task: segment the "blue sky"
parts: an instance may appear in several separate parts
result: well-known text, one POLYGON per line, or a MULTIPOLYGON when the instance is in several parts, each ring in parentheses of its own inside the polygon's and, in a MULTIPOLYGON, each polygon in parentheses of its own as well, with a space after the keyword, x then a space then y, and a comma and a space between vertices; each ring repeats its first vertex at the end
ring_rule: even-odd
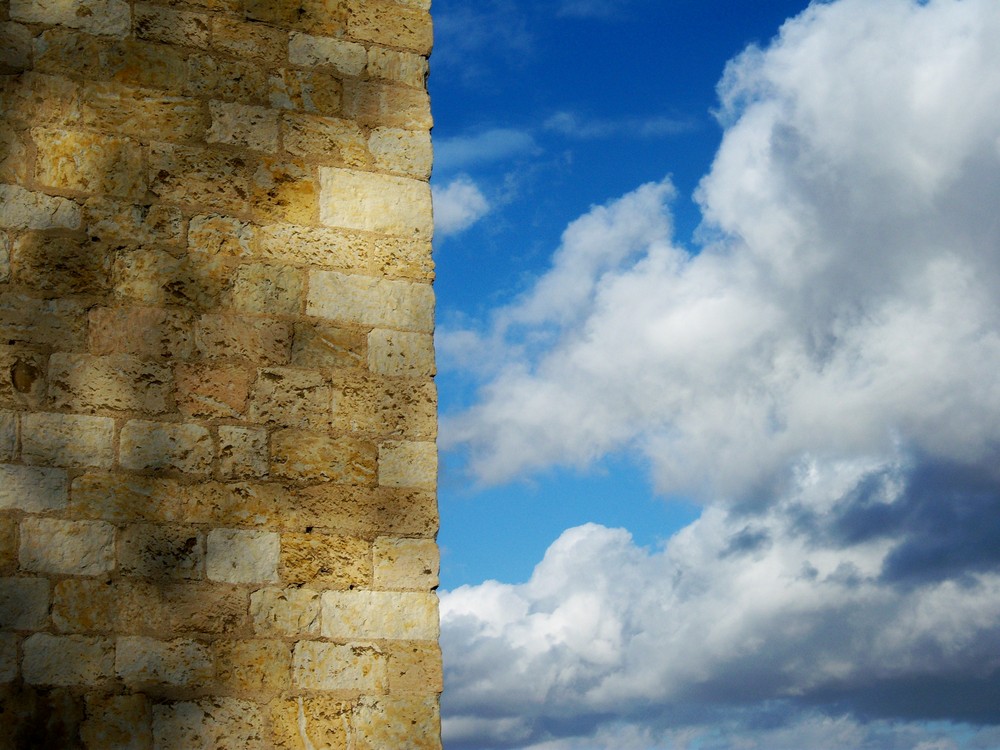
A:
POLYGON ((441 447, 443 719, 446 748, 559 750, 683 748, 995 750, 1000 747, 1000 434, 1000 227, 995 208, 1000 189, 1000 9, 994 0, 836 0, 826 3, 700 0, 434 0, 436 42, 429 79, 435 116, 435 194, 441 447))

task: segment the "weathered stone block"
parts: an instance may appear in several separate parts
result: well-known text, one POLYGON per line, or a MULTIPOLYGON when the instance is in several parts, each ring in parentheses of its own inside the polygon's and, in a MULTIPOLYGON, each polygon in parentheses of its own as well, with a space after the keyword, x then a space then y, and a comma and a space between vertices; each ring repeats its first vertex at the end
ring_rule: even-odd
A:
POLYGON ((259 478, 267 475, 269 466, 268 461, 268 432, 262 429, 233 426, 218 426, 219 446, 219 474, 225 478, 259 478))
MULTIPOLYGON (((44 300, 16 293, 0 293, 0 340, 10 343, 49 347, 63 351, 81 350, 85 348, 87 319, 86 304, 80 300, 44 300)), ((23 358, 27 361, 33 359, 24 349, 0 344, 0 356, 7 372, 14 363, 8 359, 23 358)), ((45 361, 33 364, 40 373, 45 371, 45 361)), ((4 379, 0 379, 0 394, 4 386, 4 379)))
POLYGON ((377 169, 422 179, 429 179, 432 163, 432 151, 430 135, 427 131, 406 130, 395 128, 378 128, 372 132, 368 142, 368 148, 374 160, 374 164, 377 169))
POLYGON ((301 641, 296 644, 293 659, 293 683, 296 688, 307 690, 346 691, 362 693, 381 693, 385 691, 387 683, 386 660, 384 655, 376 646, 355 644, 345 645, 314 641, 301 641))
POLYGON ((246 409, 251 377, 250 371, 244 367, 232 366, 211 366, 190 364, 179 366, 176 371, 177 404, 181 412, 192 417, 219 417, 238 418, 246 409))
POLYGON ((173 378, 170 369, 155 362, 142 360, 132 355, 93 356, 81 354, 57 353, 49 358, 49 395, 55 407, 85 412, 109 409, 161 413, 169 410, 172 405, 173 378))
POLYGON ((270 94, 270 86, 267 66, 263 66, 259 60, 250 57, 235 59, 205 54, 192 54, 188 60, 188 80, 184 92, 190 96, 230 101, 238 101, 245 104, 267 104, 270 94))
POLYGON ((36 177, 41 184, 58 189, 78 191, 94 194, 108 194, 125 198, 139 199, 144 195, 146 188, 142 147, 132 139, 86 132, 36 128, 31 132, 38 153, 36 177))
POLYGON ((114 669, 119 678, 132 688, 167 686, 179 687, 184 686, 203 685, 214 676, 214 667, 209 649, 200 642, 188 639, 175 639, 169 642, 137 636, 118 637, 114 662, 114 669))
POLYGON ((200 354, 207 359, 239 357, 261 365, 280 365, 288 362, 292 338, 292 326, 284 322, 266 319, 232 315, 202 315, 196 330, 196 342, 200 354))
POLYGON ((65 414, 43 413, 25 413, 21 420, 22 458, 25 463, 52 466, 109 468, 114 464, 114 420, 108 418, 65 414))
POLYGON ((346 375, 334 381, 333 388, 331 425, 338 430, 379 435, 388 438, 429 441, 436 437, 436 390, 432 380, 394 379, 346 375))
POLYGON ((0 516, 0 573, 5 574, 12 573, 16 570, 18 550, 17 539, 17 523, 15 519, 7 516, 0 516))
POLYGON ((49 597, 49 582, 44 578, 0 578, 0 629, 9 630, 37 630, 44 629, 48 623, 49 597))
MULTIPOLYGON (((0 123, 0 178, 6 182, 16 182, 23 183, 27 181, 30 163, 26 135, 15 130, 10 123, 5 120, 0 123)), ((4 51, 4 29, 6 25, 0 24, 0 49, 4 51)), ((4 52, 0 50, 0 70, 2 69, 4 52)))
POLYGON ((276 431, 272 436, 270 472, 273 476, 309 482, 328 481, 346 484, 372 484, 376 477, 378 452, 374 444, 348 436, 335 437, 323 432, 288 429, 276 431))
POLYGON ((123 85, 157 89, 170 93, 182 93, 185 88, 185 80, 188 67, 188 51, 174 46, 138 40, 128 39, 109 46, 101 50, 99 75, 94 78, 108 78, 123 85))
POLYGON ((249 166, 245 157, 207 149, 177 146, 170 144, 154 144, 149 151, 149 191, 163 200, 195 206, 200 209, 210 206, 225 210, 243 211, 248 207, 249 187, 249 166))
POLYGON ((216 684, 224 691, 239 694, 274 694, 287 690, 290 684, 291 668, 291 650, 288 644, 275 640, 246 640, 242 641, 220 640, 212 644, 216 668, 216 684))
POLYGON ((281 69, 268 79, 269 101, 272 107, 291 110, 296 110, 323 115, 338 115, 341 110, 343 95, 343 86, 338 77, 316 70, 303 70, 281 69))
MULTIPOLYGON (((0 376, 0 403, 6 406, 16 406, 32 408, 44 408, 47 398, 47 388, 46 371, 48 359, 44 353, 24 346, 7 346, 0 343, 0 372, 7 377, 0 376)), ((12 333, 19 333, 13 325, 4 327, 12 333)), ((28 305, 28 311, 33 307, 37 309, 39 305, 28 305)), ((2 317, 9 320, 7 315, 2 317)), ((1 315, 7 311, 0 311, 1 315)))
POLYGON ((131 252, 124 252, 117 257, 113 271, 115 293, 120 297, 145 305, 181 305, 198 309, 204 309, 217 306, 223 289, 228 282, 230 271, 227 259, 196 253, 179 256, 161 249, 144 248, 131 252))
POLYGON ((348 4, 348 34, 356 39, 394 47, 402 47, 424 55, 429 55, 433 41, 432 22, 427 9, 378 0, 351 0, 348 4))
POLYGON ((330 167, 320 167, 321 196, 320 201, 320 221, 327 226, 372 231, 406 237, 430 238, 433 231, 430 187, 426 182, 408 178, 330 167))
POLYGON ((279 750, 347 750, 352 703, 320 695, 274 700, 268 707, 273 747, 279 750))
POLYGON ((360 76, 365 70, 367 62, 367 53, 365 47, 361 44, 340 39, 293 32, 290 37, 288 47, 289 61, 294 65, 306 67, 317 67, 330 66, 337 74, 349 76, 360 76))
POLYGON ((70 575, 94 576, 109 572, 115 568, 115 529, 110 524, 98 521, 69 521, 49 518, 29 517, 21 521, 19 558, 22 569, 33 572, 70 575))
POLYGON ((33 53, 36 71, 50 74, 71 76, 81 74, 96 78, 102 77, 102 65, 112 41, 63 27, 57 27, 46 30, 34 38, 33 53))
POLYGON ((275 532, 226 529, 213 529, 208 536, 208 548, 206 564, 208 579, 232 583, 262 583, 278 581, 278 567, 280 552, 280 536, 275 532))
POLYGON ((71 578, 62 580, 55 584, 52 596, 52 620, 58 631, 74 633, 110 633, 115 627, 117 614, 122 601, 120 586, 114 584, 106 578, 71 578))
POLYGON ((209 116, 202 101, 174 94, 159 93, 148 89, 134 88, 115 83, 101 82, 84 82, 80 94, 80 109, 79 122, 82 126, 107 130, 146 142, 152 137, 162 141, 183 141, 203 139, 209 125, 209 116))
POLYGON ((118 568, 121 574, 146 578, 156 581, 175 579, 199 579, 204 577, 204 542, 202 533, 194 529, 142 524, 128 526, 119 533, 119 545, 118 568))
POLYGON ((282 118, 282 139, 285 150, 298 157, 337 166, 365 167, 370 160, 365 137, 360 128, 352 122, 336 118, 294 113, 286 113, 282 118))
POLYGON ((114 748, 114 750, 152 750, 152 708, 148 698, 141 694, 112 696, 88 695, 86 700, 87 716, 80 729, 80 738, 88 750, 97 750, 101 748, 114 748))
POLYGON ((394 487, 411 487, 429 490, 437 489, 437 451, 435 443, 424 441, 389 441, 379 445, 378 466, 378 481, 380 485, 394 487))
POLYGON ((310 370, 287 368, 272 368, 260 370, 253 390, 249 415, 252 421, 291 427, 321 427, 328 423, 332 390, 328 380, 322 374, 310 370))
POLYGON ((263 156, 250 181, 252 211, 259 221, 276 221, 297 224, 315 224, 319 213, 319 186, 316 176, 316 168, 297 161, 281 161, 263 156))
POLYGON ((432 538, 438 529, 437 505, 434 494, 426 491, 391 488, 362 488, 351 486, 325 484, 298 489, 291 497, 294 501, 282 508, 282 519, 290 526, 312 525, 332 528, 342 532, 372 537, 380 535, 407 536, 432 538))
POLYGON ((190 250, 215 255, 221 255, 233 257, 247 257, 253 253, 255 226, 232 217, 216 214, 192 217, 188 233, 188 245, 190 250))
POLYGON ((342 2, 335 0, 246 0, 245 6, 246 18, 289 28, 296 28, 330 36, 342 36, 346 30, 347 18, 347 10, 342 2))
POLYGON ((0 464, 0 509, 16 509, 31 513, 38 513, 60 509, 66 506, 68 499, 68 484, 66 470, 60 469, 0 464))
POLYGON ((262 259, 288 263, 304 264, 326 268, 364 271, 370 265, 371 243, 369 238, 335 229, 306 227, 284 224, 262 226, 258 234, 257 252, 262 259))
MULTIPOLYGON (((157 244, 161 245, 178 244, 181 239, 184 227, 183 217, 179 209, 161 204, 149 205, 134 204, 103 197, 95 197, 87 200, 83 212, 83 222, 88 235, 99 240, 114 241, 139 245, 157 244)), ((134 112, 131 106, 122 105, 121 112, 134 112)), ((147 132, 150 125, 139 128, 147 132)), ((154 116, 154 120, 162 119, 154 116)))
POLYGON ((154 750, 187 750, 195 748, 239 748, 243 750, 266 750, 263 720, 258 704, 232 698, 207 698, 196 702, 185 702, 158 704, 153 707, 153 726, 154 750))
POLYGON ((10 0, 10 18, 30 23, 58 25, 81 29, 93 34, 124 38, 129 32, 130 7, 124 0, 10 0))
POLYGON ((4 74, 27 69, 30 65, 30 59, 32 47, 32 35, 30 30, 21 24, 8 22, 0 24, 0 71, 4 74))
POLYGON ((6 234, 0 234, 0 283, 8 282, 10 276, 10 242, 6 234))
POLYGON ((0 633, 0 684, 8 683, 14 681, 18 673, 18 648, 20 637, 10 633, 0 633))
POLYGON ((287 583, 323 583, 331 587, 342 588, 365 587, 370 586, 372 578, 372 555, 370 543, 363 539, 354 537, 313 533, 300 534, 286 533, 281 535, 281 555, 279 573, 282 580, 287 583))
POLYGON ((375 542, 373 548, 373 578, 374 588, 385 590, 408 590, 427 591, 435 589, 439 584, 439 553, 437 545, 432 539, 419 539, 380 537, 375 542))
POLYGON ((295 327, 291 361, 294 366, 320 369, 353 368, 363 367, 366 359, 366 346, 367 340, 364 334, 356 330, 321 323, 317 324, 297 323, 295 327))
POLYGON ((133 30, 136 38, 175 45, 202 48, 207 47, 210 35, 209 18, 203 14, 174 10, 143 3, 135 5, 133 30))
POLYGON ((93 307, 89 312, 89 348, 92 355, 130 354, 145 358, 165 358, 188 359, 193 355, 193 314, 188 311, 141 307, 108 308, 104 307, 93 307))
POLYGON ((320 632, 321 601, 319 592, 304 588, 292 587, 283 589, 275 588, 267 588, 256 591, 250 596, 250 612, 255 634, 269 636, 318 636, 320 632))
POLYGON ((217 15, 212 17, 212 47, 242 59, 253 59, 272 64, 278 64, 284 61, 288 45, 288 31, 259 24, 240 21, 224 16, 217 15))
POLYGON ((419 89, 425 88, 429 68, 427 58, 421 55, 377 46, 373 46, 367 52, 367 70, 370 77, 390 80, 419 89))
POLYGON ((244 264, 237 269, 227 299, 229 306, 244 312, 264 314, 297 315, 301 313, 305 294, 305 274, 301 269, 263 264, 244 264))
POLYGON ((222 143, 244 147, 255 150, 271 153, 277 151, 278 137, 278 116, 275 111, 267 108, 227 102, 213 101, 209 103, 212 120, 212 125, 207 134, 207 142, 222 143))
POLYGON ((344 83, 342 97, 341 115, 369 127, 389 127, 416 130, 428 130, 433 126, 429 97, 425 91, 407 86, 376 80, 347 79, 344 83))
POLYGON ((349 275, 333 271, 313 270, 309 276, 309 290, 306 306, 306 314, 333 320, 367 326, 404 329, 430 333, 433 329, 434 295, 429 284, 399 280, 391 280, 359 275, 349 275))
POLYGON ((67 295, 105 295, 110 289, 111 262, 114 256, 114 248, 101 244, 96 244, 79 235, 69 236, 39 232, 29 232, 22 235, 15 241, 11 257, 11 274, 17 282, 50 296, 67 295))
POLYGON ((405 747, 411 750, 441 750, 440 717, 437 696, 394 696, 363 696, 354 706, 352 722, 357 738, 356 750, 380 750, 391 747, 405 747))
POLYGON ((435 640, 439 637, 438 602, 436 594, 419 592, 343 591, 326 591, 322 598, 322 634, 327 638, 350 640, 390 639, 401 640, 435 640))
POLYGON ((164 423, 141 420, 129 420, 122 428, 120 438, 120 462, 123 468, 136 471, 151 470, 174 470, 191 474, 206 474, 210 469, 214 454, 214 446, 209 431, 201 425, 164 423))
POLYGON ((74 123, 78 115, 77 84, 60 76, 52 76, 30 71, 25 71, 16 76, 6 76, 0 79, 0 107, 5 113, 5 120, 17 127, 35 127, 43 125, 68 126, 74 123))
POLYGON ((387 645, 389 684, 390 693, 397 694, 410 692, 427 694, 432 693, 440 693, 443 689, 442 659, 440 647, 436 642, 419 641, 415 642, 398 642, 387 645))
POLYGON ((0 410, 0 462, 12 461, 15 457, 17 452, 17 432, 18 426, 17 413, 4 410, 0 410))
POLYGON ((368 335, 368 367, 373 372, 390 376, 406 376, 429 377, 435 374, 435 354, 432 334, 398 331, 387 329, 373 329, 368 335))
POLYGON ((25 640, 22 645, 24 653, 22 671, 25 681, 30 684, 67 686, 78 685, 96 685, 111 679, 114 674, 115 651, 113 641, 107 639, 74 635, 58 636, 36 633, 25 640))

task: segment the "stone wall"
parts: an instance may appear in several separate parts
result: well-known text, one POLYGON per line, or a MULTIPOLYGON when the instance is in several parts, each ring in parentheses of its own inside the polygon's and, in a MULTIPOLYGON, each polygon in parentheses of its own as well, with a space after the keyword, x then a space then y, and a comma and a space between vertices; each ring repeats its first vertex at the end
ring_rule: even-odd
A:
POLYGON ((436 397, 434 382, 429 110, 425 84, 431 40, 429 0, 1 0, 0 10, 0 748, 249 749, 438 748, 441 677, 437 614, 436 397))

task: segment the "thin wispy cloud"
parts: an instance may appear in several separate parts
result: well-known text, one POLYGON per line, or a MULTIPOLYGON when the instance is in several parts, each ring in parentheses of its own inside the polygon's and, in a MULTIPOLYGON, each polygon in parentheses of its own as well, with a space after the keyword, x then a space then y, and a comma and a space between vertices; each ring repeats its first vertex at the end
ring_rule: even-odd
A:
POLYGON ((507 161, 520 157, 539 155, 541 151, 533 135, 527 130, 511 128, 494 128, 480 132, 435 140, 435 170, 439 173, 448 173, 507 161))
POLYGON ((723 142, 697 193, 704 217, 701 248, 683 248, 672 238, 672 185, 663 179, 594 209, 567 227, 548 273, 481 327, 439 333, 504 364, 482 381, 478 403, 442 422, 442 446, 465 452, 475 481, 504 482, 555 466, 588 466, 617 450, 643 455, 660 491, 699 500, 703 516, 656 551, 637 547, 624 531, 590 525, 569 530, 552 546, 528 584, 464 586, 441 599, 446 660, 445 729, 452 747, 591 748, 989 747, 998 737, 1000 676, 1000 390, 995 385, 1000 365, 1000 228, 995 219, 1000 183, 1000 8, 993 0, 839 0, 811 5, 765 49, 752 48, 731 62, 719 87, 723 142), (933 719, 972 726, 963 745, 925 723, 933 719))
POLYGON ((695 127, 695 123, 689 120, 664 116, 640 117, 629 117, 613 119, 601 118, 586 118, 571 112, 560 111, 547 118, 543 126, 545 130, 573 138, 583 139, 628 138, 656 138, 672 136, 689 131, 695 127))

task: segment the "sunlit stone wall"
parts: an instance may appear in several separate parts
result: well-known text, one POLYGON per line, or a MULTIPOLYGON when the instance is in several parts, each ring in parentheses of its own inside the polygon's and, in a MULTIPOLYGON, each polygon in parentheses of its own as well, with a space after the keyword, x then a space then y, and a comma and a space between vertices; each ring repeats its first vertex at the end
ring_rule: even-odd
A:
POLYGON ((0 749, 438 748, 441 677, 437 618, 436 397, 434 382, 429 106, 425 83, 432 35, 428 0, 1 0, 0 5, 0 713, 0 749))

